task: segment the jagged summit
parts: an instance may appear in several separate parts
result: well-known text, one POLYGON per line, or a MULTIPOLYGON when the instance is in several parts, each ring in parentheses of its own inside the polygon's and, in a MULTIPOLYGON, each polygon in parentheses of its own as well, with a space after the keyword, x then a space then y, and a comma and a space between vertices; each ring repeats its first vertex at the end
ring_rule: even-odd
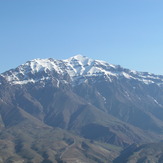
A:
POLYGON ((79 54, 78 54, 74 56, 69 58, 70 59, 66 59, 70 61, 71 60, 78 60, 82 61, 85 60, 89 60, 89 58, 83 55, 79 54))
MULTIPOLYGON (((116 79, 120 78, 124 78, 132 80, 137 80, 145 83, 146 84, 152 83, 156 82, 158 84, 162 84, 163 82, 163 76, 160 76, 148 73, 142 73, 123 68, 120 66, 110 64, 104 61, 96 60, 91 59, 85 56, 79 55, 77 55, 64 60, 56 60, 51 58, 45 59, 36 59, 29 61, 26 62, 26 63, 19 66, 15 69, 10 70, 0 75, 4 78, 9 82, 13 84, 26 84, 30 82, 36 83, 35 82, 50 80, 55 77, 56 74, 63 76, 65 75, 69 76, 69 77, 73 83, 78 83, 78 84, 87 80, 88 79, 86 78, 103 76, 104 77, 111 82, 116 79)), ((97 79, 92 79, 95 80, 97 79)))

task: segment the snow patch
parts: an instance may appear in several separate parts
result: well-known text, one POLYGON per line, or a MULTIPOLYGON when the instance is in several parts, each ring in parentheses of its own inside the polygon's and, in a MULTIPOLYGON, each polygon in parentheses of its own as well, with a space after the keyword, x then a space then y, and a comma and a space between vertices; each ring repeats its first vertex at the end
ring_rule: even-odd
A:
POLYGON ((123 76, 128 79, 132 78, 131 77, 130 75, 124 72, 122 72, 123 76))
POLYGON ((36 83, 36 81, 32 79, 30 80, 18 81, 13 81, 12 83, 16 85, 18 85, 16 84, 22 85, 30 83, 36 83))

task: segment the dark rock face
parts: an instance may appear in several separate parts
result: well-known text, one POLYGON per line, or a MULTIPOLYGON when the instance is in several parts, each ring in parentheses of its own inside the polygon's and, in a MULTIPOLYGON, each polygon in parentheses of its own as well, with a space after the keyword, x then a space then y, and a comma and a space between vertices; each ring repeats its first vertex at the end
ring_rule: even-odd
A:
POLYGON ((131 145, 121 152, 120 156, 119 156, 112 162, 115 163, 131 163, 129 162, 139 163, 154 162, 161 163, 163 160, 163 143, 151 143, 149 144, 144 144, 139 146, 134 144, 131 145))

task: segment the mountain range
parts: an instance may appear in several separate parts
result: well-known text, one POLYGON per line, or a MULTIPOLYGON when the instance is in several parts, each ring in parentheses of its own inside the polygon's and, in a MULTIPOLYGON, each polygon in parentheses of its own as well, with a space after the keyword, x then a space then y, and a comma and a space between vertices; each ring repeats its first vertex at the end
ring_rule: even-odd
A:
POLYGON ((163 76, 153 74, 146 72, 139 72, 127 69, 117 65, 113 65, 103 61, 91 59, 82 55, 78 55, 65 60, 45 59, 35 59, 27 62, 15 68, 0 74, 0 162, 45 163, 56 162, 60 163, 64 162, 69 163, 77 162, 92 163, 130 162, 134 163, 139 162, 159 162, 163 161, 163 147, 162 143, 163 137, 163 76), (152 152, 159 145, 156 153, 152 152))

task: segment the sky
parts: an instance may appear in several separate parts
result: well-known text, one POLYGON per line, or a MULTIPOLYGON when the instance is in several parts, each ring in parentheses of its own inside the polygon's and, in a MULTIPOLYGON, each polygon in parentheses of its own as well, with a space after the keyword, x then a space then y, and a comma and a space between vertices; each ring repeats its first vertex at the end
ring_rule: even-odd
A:
POLYGON ((142 71, 163 75, 163 0, 0 0, 0 73, 8 70, 35 58, 43 58, 66 59, 75 55, 80 54, 93 59, 103 60, 109 63, 119 65, 133 70, 142 71))

